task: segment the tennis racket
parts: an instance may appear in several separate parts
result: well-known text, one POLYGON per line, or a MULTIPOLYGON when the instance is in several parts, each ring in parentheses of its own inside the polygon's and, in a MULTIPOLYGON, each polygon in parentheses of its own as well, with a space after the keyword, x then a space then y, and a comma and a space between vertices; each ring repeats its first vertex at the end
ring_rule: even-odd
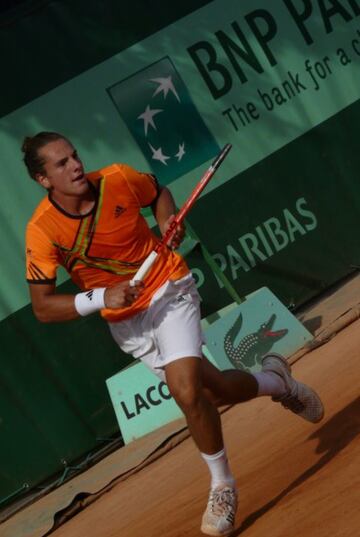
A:
POLYGON ((130 282, 131 287, 137 281, 142 281, 146 276, 155 262, 158 255, 162 248, 166 246, 171 240, 175 232, 178 225, 181 224, 193 206, 199 196, 205 187, 209 182, 229 152, 232 146, 231 144, 226 144, 205 173, 177 214, 164 235, 162 239, 144 261, 130 282))

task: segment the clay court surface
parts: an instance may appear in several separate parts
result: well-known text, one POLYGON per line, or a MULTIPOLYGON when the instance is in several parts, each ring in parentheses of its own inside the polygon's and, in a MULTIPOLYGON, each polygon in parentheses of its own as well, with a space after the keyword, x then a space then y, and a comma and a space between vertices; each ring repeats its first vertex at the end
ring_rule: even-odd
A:
MULTIPOLYGON (((230 460, 238 481, 240 503, 234 535, 246 537, 355 537, 360 535, 360 403, 359 390, 360 368, 360 319, 344 329, 324 345, 306 354, 293 364, 293 375, 315 387, 323 399, 326 409, 325 419, 317 425, 308 424, 264 397, 229 409, 223 413, 224 432, 230 460)), ((138 472, 121 482, 50 534, 54 537, 159 537, 193 537, 201 535, 199 528, 201 516, 207 500, 208 486, 207 471, 190 438, 186 438, 174 448, 138 472)))

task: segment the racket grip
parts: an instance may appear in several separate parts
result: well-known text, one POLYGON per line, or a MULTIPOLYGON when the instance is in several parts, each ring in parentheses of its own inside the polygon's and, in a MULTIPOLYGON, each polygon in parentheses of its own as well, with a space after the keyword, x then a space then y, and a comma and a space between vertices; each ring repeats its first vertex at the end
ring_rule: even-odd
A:
POLYGON ((152 251, 144 261, 130 282, 130 286, 134 286, 136 281, 143 281, 156 259, 158 255, 156 251, 152 251))

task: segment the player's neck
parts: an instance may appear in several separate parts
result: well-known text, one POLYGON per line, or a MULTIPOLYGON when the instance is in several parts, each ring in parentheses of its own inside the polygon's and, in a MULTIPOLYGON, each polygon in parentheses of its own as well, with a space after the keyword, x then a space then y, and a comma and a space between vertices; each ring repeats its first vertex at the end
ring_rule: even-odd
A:
POLYGON ((71 215, 78 216, 86 215, 90 213, 94 206, 96 202, 96 196, 95 192, 91 188, 86 193, 79 196, 71 195, 55 192, 50 192, 50 199, 57 205, 65 212, 71 215))

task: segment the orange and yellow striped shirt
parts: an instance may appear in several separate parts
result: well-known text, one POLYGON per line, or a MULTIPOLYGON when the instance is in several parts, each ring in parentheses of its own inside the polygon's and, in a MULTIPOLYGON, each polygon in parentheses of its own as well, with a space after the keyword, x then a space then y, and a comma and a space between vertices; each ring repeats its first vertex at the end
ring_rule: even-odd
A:
MULTIPOLYGON (((96 194, 96 202, 92 210, 86 215, 76 216, 68 214, 48 196, 41 201, 27 225, 26 238, 27 280, 30 284, 38 284, 55 282, 57 269, 60 265, 66 269, 75 283, 83 290, 102 287, 110 287, 122 281, 131 279, 143 261, 154 248, 159 239, 150 229, 141 213, 141 209, 152 204, 157 197, 158 191, 155 179, 149 174, 140 173, 125 164, 115 164, 86 175, 96 194)), ((189 269, 180 255, 163 247, 155 264, 145 279, 145 288, 143 293, 132 306, 119 309, 103 309, 100 314, 108 321, 115 322, 131 316, 147 308, 153 294, 168 279, 177 279, 188 273, 189 269)))

